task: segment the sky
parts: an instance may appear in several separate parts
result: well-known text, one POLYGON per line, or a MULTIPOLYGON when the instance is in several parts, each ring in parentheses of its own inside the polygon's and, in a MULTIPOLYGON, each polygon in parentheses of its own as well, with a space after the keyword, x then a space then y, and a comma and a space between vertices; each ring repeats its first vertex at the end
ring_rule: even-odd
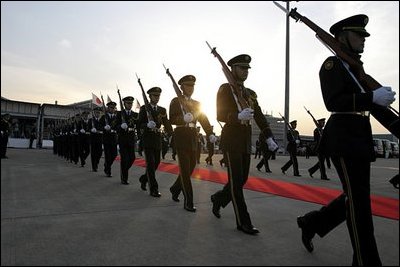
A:
MULTIPOLYGON (((98 96, 110 96, 113 101, 118 102, 117 83, 122 97, 130 95, 144 103, 135 73, 139 76, 146 92, 150 87, 159 86, 163 90, 159 105, 168 108, 172 98, 176 96, 170 79, 163 68, 164 63, 177 82, 184 75, 191 74, 197 77, 193 98, 201 102, 203 109, 217 133, 221 130, 216 120, 216 94, 220 85, 227 82, 219 62, 211 53, 205 41, 215 48, 226 62, 240 53, 252 56, 251 67, 245 86, 255 91, 262 110, 276 117, 285 112, 285 71, 286 15, 270 1, 237 1, 227 2, 211 1, 163 2, 139 1, 103 2, 1 1, 1 96, 13 100, 36 103, 69 104, 91 99, 93 93, 98 96)), ((356 14, 365 14, 369 16, 369 22, 366 28, 371 35, 366 41, 362 58, 366 72, 383 85, 390 86, 397 93, 395 102, 391 105, 398 111, 399 104, 399 1, 290 1, 290 8, 297 7, 297 12, 306 17, 326 31, 337 21, 356 14)), ((303 23, 290 19, 290 29, 289 120, 298 120, 297 130, 303 135, 312 135, 315 125, 303 106, 309 109, 316 119, 330 117, 322 98, 318 73, 323 61, 332 54, 315 36, 314 32, 303 23)), ((389 133, 375 119, 371 118, 374 134, 389 133)), ((278 1, 281 5, 286 6, 286 2, 278 1)))

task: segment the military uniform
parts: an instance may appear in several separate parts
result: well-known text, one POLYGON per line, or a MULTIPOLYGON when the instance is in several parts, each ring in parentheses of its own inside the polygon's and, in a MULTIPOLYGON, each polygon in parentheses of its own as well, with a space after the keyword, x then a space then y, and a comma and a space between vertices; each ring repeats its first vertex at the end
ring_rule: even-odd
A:
POLYGON ((93 116, 89 119, 90 139, 90 151, 91 159, 92 171, 96 173, 98 169, 98 165, 103 152, 103 146, 102 148, 103 138, 103 133, 104 129, 101 125, 100 121, 100 117, 99 117, 101 109, 100 107, 95 107, 93 113, 99 114, 93 116))
POLYGON ((8 139, 9 137, 11 125, 10 121, 9 120, 10 116, 7 112, 7 114, 2 115, 1 120, 1 132, 0 151, 0 155, 2 159, 7 158, 8 158, 6 155, 8 139))
MULTIPOLYGON (((174 201, 179 201, 178 197, 181 191, 183 191, 184 197, 184 208, 189 211, 194 212, 196 210, 193 204, 193 193, 191 181, 191 175, 196 165, 197 159, 196 160, 198 147, 197 142, 198 138, 196 126, 198 120, 208 136, 212 134, 211 130, 211 126, 206 115, 201 112, 200 106, 199 102, 190 98, 186 97, 186 102, 189 109, 185 111, 193 115, 194 119, 191 123, 185 123, 184 118, 183 111, 177 96, 170 102, 169 115, 171 124, 176 125, 173 135, 175 148, 176 148, 180 173, 175 182, 170 189, 174 201)), ((196 78, 192 75, 188 75, 181 78, 178 83, 182 85, 183 83, 194 84, 196 78)))
MULTIPOLYGON (((308 170, 309 173, 311 177, 313 177, 312 175, 319 169, 320 169, 321 175, 321 179, 324 180, 329 180, 327 177, 326 173, 325 164, 325 156, 319 148, 320 140, 322 136, 323 131, 323 127, 324 126, 315 128, 314 133, 314 140, 316 147, 318 161, 314 166, 309 169, 308 170)), ((325 123, 325 119, 321 119, 317 122, 321 124, 325 123)))
POLYGON ((272 154, 271 150, 270 152, 267 146, 266 141, 265 135, 261 134, 259 136, 259 145, 260 152, 262 156, 261 160, 259 162, 256 166, 257 170, 260 171, 261 171, 262 166, 265 166, 265 170, 267 173, 271 173, 271 171, 269 167, 269 163, 268 161, 270 158, 272 154))
MULTIPOLYGON (((173 129, 167 117, 167 110, 163 107, 149 103, 149 105, 146 110, 146 105, 141 106, 139 114, 139 125, 141 132, 141 138, 145 154, 146 166, 146 173, 140 177, 141 189, 146 190, 146 183, 149 182, 150 195, 156 197, 160 197, 161 195, 158 190, 158 184, 155 176, 155 172, 159 166, 162 146, 162 140, 161 127, 163 124, 168 134, 172 134, 173 129), (147 124, 150 120, 147 115, 147 110, 148 109, 155 124, 155 128, 149 128, 147 124)), ((162 90, 158 87, 153 87, 146 92, 150 95, 160 95, 162 90)))
MULTIPOLYGON (((299 173, 298 163, 297 158, 297 148, 300 143, 301 142, 299 133, 297 130, 293 129, 291 132, 290 129, 287 133, 287 139, 288 141, 287 148, 288 153, 289 151, 290 159, 281 169, 284 174, 290 166, 293 165, 293 168, 294 176, 301 176, 299 173)), ((289 123, 292 125, 292 127, 296 124, 297 126, 297 121, 295 120, 289 123)))
MULTIPOLYGON (((314 250, 311 240, 316 233, 322 237, 341 223, 346 220, 353 249, 353 261, 352 265, 357 266, 363 265, 378 266, 382 265, 375 240, 370 197, 370 164, 375 158, 369 112, 373 107, 373 92, 364 93, 346 68, 346 63, 333 56, 326 59, 322 65, 319 73, 323 98, 327 110, 332 113, 325 127, 320 146, 321 151, 330 157, 337 171, 343 187, 344 193, 320 210, 310 212, 298 218, 298 224, 302 231, 302 239, 304 244, 309 251, 314 250)), ((330 32, 336 35, 345 31, 357 32, 360 39, 369 35, 364 28, 368 21, 368 17, 364 15, 356 15, 341 21, 332 26, 330 32)), ((359 51, 355 52, 349 48, 347 52, 356 60, 360 59, 359 51)))
POLYGON ((82 167, 86 164, 86 160, 90 153, 90 138, 89 121, 87 117, 89 113, 85 111, 85 112, 82 113, 82 116, 80 120, 77 125, 78 136, 79 152, 78 152, 81 164, 81 168, 82 167))
MULTIPOLYGON (((100 120, 100 124, 103 131, 103 137, 104 157, 105 155, 104 164, 104 171, 107 177, 112 177, 111 170, 112 165, 115 159, 118 154, 117 147, 117 125, 116 114, 108 112, 102 116, 100 120), (107 124, 111 129, 106 129, 107 124)), ((107 103, 107 107, 115 108, 116 103, 111 101, 111 102, 107 103)))
MULTIPOLYGON (((134 162, 136 158, 135 153, 136 135, 139 113, 130 110, 124 109, 117 113, 116 125, 116 129, 118 133, 118 140, 121 162, 120 160, 121 176, 121 184, 125 185, 129 184, 128 179, 128 173, 130 168, 134 162), (125 123, 127 127, 126 129, 121 128, 123 123, 125 123)), ((124 104, 127 102, 133 103, 134 97, 128 96, 123 98, 124 104)))
MULTIPOLYGON (((220 207, 226 207, 231 201, 235 212, 237 229, 249 234, 254 234, 260 232, 252 224, 243 193, 243 187, 248 179, 252 148, 251 136, 252 134, 250 121, 242 121, 238 119, 239 109, 238 104, 235 100, 236 96, 233 93, 230 85, 227 83, 220 86, 217 95, 217 120, 225 123, 222 130, 220 144, 221 148, 224 152, 224 157, 227 162, 229 180, 223 189, 212 195, 211 199, 213 203, 213 212, 215 216, 220 217, 219 210, 220 207)), ((272 137, 272 133, 268 123, 258 104, 256 93, 250 89, 240 85, 240 93, 254 111, 254 118, 262 133, 267 137, 272 137)), ((249 64, 251 59, 249 55, 240 55, 228 61, 228 65, 232 67, 237 64, 245 67, 250 68, 249 64)))

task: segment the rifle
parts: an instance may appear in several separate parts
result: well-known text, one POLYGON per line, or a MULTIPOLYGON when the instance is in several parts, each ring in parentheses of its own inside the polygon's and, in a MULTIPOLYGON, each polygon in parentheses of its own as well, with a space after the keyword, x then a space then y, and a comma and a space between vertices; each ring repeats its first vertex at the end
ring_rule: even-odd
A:
POLYGON ((296 139, 295 135, 294 130, 291 126, 290 124, 285 117, 281 115, 281 113, 279 113, 279 114, 282 118, 287 126, 291 135, 294 141, 296 139))
MULTIPOLYGON (((318 26, 306 17, 301 15, 297 12, 297 8, 291 9, 290 12, 276 2, 272 1, 289 16, 296 20, 296 22, 300 20, 304 23, 316 33, 316 37, 320 40, 337 56, 348 64, 357 81, 358 81, 366 92, 370 92, 381 87, 382 85, 369 75, 365 73, 363 66, 361 61, 354 58, 343 50, 341 44, 331 35, 318 26)), ((389 131, 399 139, 399 116, 397 111, 391 107, 385 107, 375 104, 371 107, 371 113, 375 118, 380 123, 389 131)))
POLYGON ((317 128, 320 135, 321 137, 322 135, 322 130, 318 122, 311 113, 305 106, 303 106, 304 108, 311 117, 312 117, 313 121, 317 128))
POLYGON ((222 66, 222 69, 224 74, 227 79, 229 84, 233 91, 236 97, 238 106, 242 107, 240 108, 242 109, 249 108, 250 106, 246 100, 245 100, 240 92, 240 89, 237 84, 231 72, 226 64, 222 58, 218 53, 216 50, 216 47, 212 48, 211 47, 207 41, 206 42, 206 43, 210 49, 212 54, 218 59, 222 66))
POLYGON ((135 72, 136 77, 141 89, 144 102, 145 106, 145 108, 147 115, 148 121, 154 121, 154 119, 150 110, 149 111, 150 105, 150 104, 145 93, 143 86, 140 80, 140 79, 136 73, 135 72))
POLYGON ((102 104, 104 115, 106 125, 110 125, 109 124, 107 116, 107 113, 103 97, 103 96, 100 92, 102 103, 102 104))
POLYGON ((182 110, 184 114, 190 111, 188 104, 178 86, 178 85, 175 80, 171 73, 170 72, 168 67, 167 69, 163 63, 164 70, 165 69, 167 74, 170 78, 172 82, 173 86, 173 87, 178 98, 179 103, 180 103, 182 110))
POLYGON ((121 98, 120 92, 118 88, 118 85, 116 85, 117 89, 117 94, 118 92, 119 99, 121 110, 121 119, 122 123, 125 123, 126 122, 125 117, 125 113, 123 104, 121 98))

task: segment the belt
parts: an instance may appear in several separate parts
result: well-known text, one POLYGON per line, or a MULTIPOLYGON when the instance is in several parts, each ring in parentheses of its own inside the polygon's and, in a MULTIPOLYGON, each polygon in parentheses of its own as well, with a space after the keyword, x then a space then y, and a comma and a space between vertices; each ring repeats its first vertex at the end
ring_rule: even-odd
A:
POLYGON ((365 117, 367 117, 371 114, 370 113, 369 111, 359 111, 357 112, 331 112, 331 115, 357 115, 365 117))
POLYGON ((127 131, 130 132, 135 130, 135 128, 127 128, 127 131))
POLYGON ((183 127, 196 128, 196 124, 194 123, 189 123, 186 125, 177 125, 176 127, 178 128, 183 127))
POLYGON ((148 128, 147 130, 152 132, 156 132, 157 133, 162 131, 158 128, 154 128, 152 129, 148 128))
POLYGON ((244 125, 248 125, 246 126, 251 125, 251 121, 249 120, 240 120, 240 124, 244 125))

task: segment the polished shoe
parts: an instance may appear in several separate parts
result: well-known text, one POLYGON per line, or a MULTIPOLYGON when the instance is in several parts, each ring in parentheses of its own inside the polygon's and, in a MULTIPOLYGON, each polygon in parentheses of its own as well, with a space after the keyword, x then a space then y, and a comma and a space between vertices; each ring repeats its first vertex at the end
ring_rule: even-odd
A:
POLYGON ((179 194, 174 193, 170 187, 170 191, 172 195, 172 200, 176 202, 179 202, 180 201, 178 197, 179 197, 179 194))
POLYGON ((139 178, 139 180, 141 184, 141 188, 143 191, 147 191, 146 184, 148 183, 144 180, 143 175, 139 178))
POLYGON ((158 192, 158 191, 154 191, 150 193, 150 196, 157 197, 161 197, 161 193, 158 192))
POLYGON ((106 173, 106 177, 112 177, 111 173, 106 173))
POLYGON ((129 185, 129 182, 127 181, 121 181, 121 184, 125 185, 129 185))
POLYGON ((259 172, 262 172, 260 168, 258 167, 256 167, 259 172))
POLYGON ((212 213, 216 216, 214 217, 221 218, 220 212, 220 208, 221 206, 216 202, 215 197, 213 194, 211 197, 212 204, 213 202, 212 213))
POLYGON ((311 172, 312 171, 308 171, 311 178, 313 178, 313 176, 311 172))
POLYGON ((300 174, 294 174, 294 176, 298 177, 302 177, 301 176, 300 174))
POLYGON ((254 235, 258 233, 260 233, 260 231, 258 229, 251 225, 250 226, 246 225, 241 225, 243 226, 237 226, 237 230, 241 231, 247 234, 254 235))
POLYGON ((312 241, 313 236, 314 238, 315 233, 308 229, 306 225, 306 219, 303 217, 305 216, 301 216, 297 217, 297 223, 299 228, 301 228, 302 232, 302 242, 305 247, 307 250, 307 251, 311 253, 313 251, 314 247, 312 241))
POLYGON ((97 172, 97 169, 92 169, 93 172, 97 172))
POLYGON ((184 209, 191 212, 196 212, 196 207, 192 206, 194 207, 186 207, 185 205, 184 209))
POLYGON ((265 171, 268 173, 272 173, 272 171, 268 169, 268 170, 265 171))
POLYGON ((282 173, 285 174, 285 170, 281 169, 282 173))
POLYGON ((325 177, 321 177, 321 180, 331 180, 329 178, 325 177))

